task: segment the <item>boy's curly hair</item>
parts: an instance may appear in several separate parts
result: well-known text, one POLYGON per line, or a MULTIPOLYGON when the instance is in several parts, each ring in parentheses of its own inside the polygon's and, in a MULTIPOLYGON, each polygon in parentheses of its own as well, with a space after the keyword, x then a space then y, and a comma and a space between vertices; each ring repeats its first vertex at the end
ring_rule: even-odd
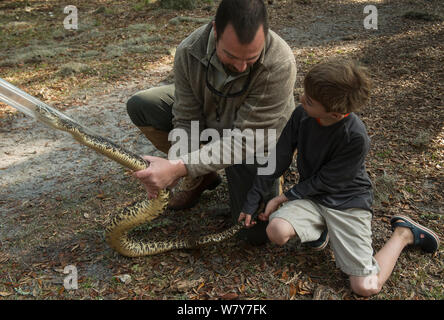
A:
POLYGON ((305 94, 319 102, 323 105, 327 112, 338 112, 344 114, 358 111, 363 107, 370 97, 371 82, 366 68, 358 65, 357 63, 351 60, 335 59, 323 62, 316 65, 309 71, 304 80, 304 84, 305 94))

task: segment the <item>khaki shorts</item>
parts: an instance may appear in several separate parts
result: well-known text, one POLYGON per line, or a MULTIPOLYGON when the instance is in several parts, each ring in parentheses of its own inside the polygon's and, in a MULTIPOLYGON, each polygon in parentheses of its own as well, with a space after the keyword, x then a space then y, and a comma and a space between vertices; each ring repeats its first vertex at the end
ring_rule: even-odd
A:
POLYGON ((356 276, 366 276, 379 273, 380 269, 378 264, 373 255, 371 232, 371 222, 372 216, 371 212, 363 209, 355 209, 337 210, 326 207, 316 203, 310 200, 302 199, 287 202, 270 216, 270 221, 275 218, 282 218, 291 224, 302 243, 317 240, 325 228, 328 228, 331 247, 334 254, 337 267, 341 269, 345 274, 356 276))

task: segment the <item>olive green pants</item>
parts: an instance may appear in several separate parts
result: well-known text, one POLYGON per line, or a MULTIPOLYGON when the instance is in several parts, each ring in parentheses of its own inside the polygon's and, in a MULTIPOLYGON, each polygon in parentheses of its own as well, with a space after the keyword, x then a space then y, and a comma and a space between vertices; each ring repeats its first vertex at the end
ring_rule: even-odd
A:
MULTIPOLYGON (((135 125, 139 127, 145 127, 150 126, 163 131, 168 132, 173 129, 172 121, 173 117, 172 113, 172 109, 174 102, 174 85, 167 85, 138 92, 127 101, 127 111, 130 118, 135 125)), ((257 172, 257 166, 249 164, 236 164, 225 169, 228 185, 230 200, 231 215, 233 223, 237 222, 240 213, 248 192, 252 185, 257 172)), ((254 227, 242 230, 239 234, 240 238, 252 244, 256 245, 265 243, 268 239, 265 231, 267 223, 259 221, 254 227)), ((272 198, 279 194, 279 180, 277 179, 269 193, 264 199, 265 203, 272 198)))

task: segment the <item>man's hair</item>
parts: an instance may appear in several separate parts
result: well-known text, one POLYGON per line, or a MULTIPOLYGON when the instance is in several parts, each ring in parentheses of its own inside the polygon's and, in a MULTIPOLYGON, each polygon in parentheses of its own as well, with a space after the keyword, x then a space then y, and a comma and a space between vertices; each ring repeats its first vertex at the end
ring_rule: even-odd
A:
POLYGON ((260 26, 263 25, 264 35, 267 36, 268 30, 268 20, 267 11, 263 0, 222 0, 217 10, 215 18, 215 25, 217 36, 217 41, 219 40, 225 29, 228 24, 232 24, 240 43, 243 44, 248 44, 252 42, 260 26))
POLYGON ((359 66, 356 62, 349 60, 336 59, 323 62, 316 65, 309 71, 304 80, 304 84, 305 94, 321 103, 327 112, 338 112, 344 114, 358 111, 363 107, 370 97, 371 81, 365 67, 359 66))

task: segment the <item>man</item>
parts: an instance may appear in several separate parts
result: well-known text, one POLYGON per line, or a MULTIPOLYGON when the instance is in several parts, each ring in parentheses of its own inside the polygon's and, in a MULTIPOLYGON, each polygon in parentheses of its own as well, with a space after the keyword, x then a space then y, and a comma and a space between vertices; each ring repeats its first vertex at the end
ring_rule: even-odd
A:
MULTIPOLYGON (((143 91, 130 98, 127 104, 128 113, 132 121, 158 149, 166 153, 172 148, 167 135, 172 130, 185 130, 189 136, 188 151, 178 156, 170 152, 168 160, 156 157, 146 157, 151 166, 134 174, 146 187, 150 199, 157 196, 158 190, 174 186, 180 178, 184 177, 179 190, 169 199, 169 208, 174 210, 189 208, 195 205, 203 191, 215 188, 221 180, 216 171, 224 168, 228 182, 232 220, 236 222, 246 196, 258 169, 257 163, 196 163, 188 161, 199 152, 200 141, 191 135, 192 121, 198 121, 200 131, 211 127, 222 135, 223 129, 237 129, 244 132, 248 129, 254 134, 258 129, 276 129, 276 139, 294 110, 293 90, 296 77, 296 66, 292 50, 280 37, 268 28, 267 12, 263 0, 223 0, 218 7, 214 21, 196 30, 181 43, 176 51, 174 65, 175 85, 164 86, 143 91)), ((265 231, 266 223, 259 223, 254 227, 240 232, 240 237, 253 244, 259 244, 268 241, 265 231)), ((234 156, 230 137, 208 142, 200 151, 211 148, 234 156)), ((277 180, 271 193, 263 196, 265 202, 279 193, 279 184, 277 180)), ((242 160, 247 158, 247 144, 242 144, 242 160)), ((262 140, 265 152, 274 145, 262 140)))

